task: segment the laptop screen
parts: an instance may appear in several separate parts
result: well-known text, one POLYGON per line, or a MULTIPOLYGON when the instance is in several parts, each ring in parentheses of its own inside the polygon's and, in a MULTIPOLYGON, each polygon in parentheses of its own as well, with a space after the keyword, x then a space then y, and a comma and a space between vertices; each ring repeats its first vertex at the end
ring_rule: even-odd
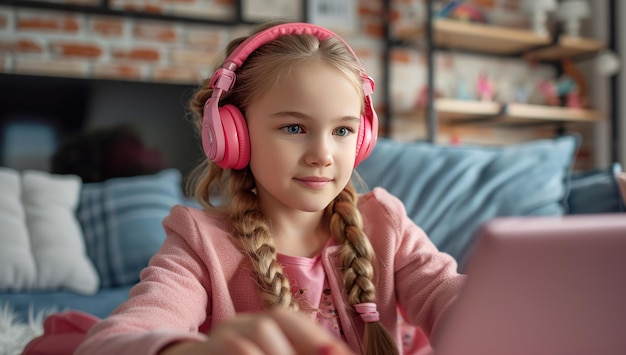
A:
POLYGON ((536 354, 626 354, 626 214, 606 215, 583 215, 556 217, 502 217, 486 223, 481 230, 467 265, 467 282, 433 342, 436 355, 465 354, 495 355, 536 354))

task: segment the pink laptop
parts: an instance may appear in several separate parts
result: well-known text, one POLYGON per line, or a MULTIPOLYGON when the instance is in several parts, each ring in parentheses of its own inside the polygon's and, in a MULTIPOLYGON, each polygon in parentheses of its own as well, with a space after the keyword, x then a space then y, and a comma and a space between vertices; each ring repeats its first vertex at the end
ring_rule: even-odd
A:
POLYGON ((626 354, 626 213, 606 215, 583 215, 559 217, 511 217, 494 219, 483 226, 465 270, 469 279, 434 342, 435 355, 619 355, 626 354))

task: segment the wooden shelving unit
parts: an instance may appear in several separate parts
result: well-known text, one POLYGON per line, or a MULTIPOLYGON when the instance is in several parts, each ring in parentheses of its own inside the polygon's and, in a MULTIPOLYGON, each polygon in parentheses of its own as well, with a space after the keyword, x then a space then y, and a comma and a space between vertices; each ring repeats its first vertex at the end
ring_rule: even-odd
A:
POLYGON ((504 28, 474 23, 445 19, 438 19, 433 23, 435 43, 438 47, 442 47, 469 50, 489 54, 496 54, 500 55, 517 54, 522 53, 536 47, 551 44, 551 38, 547 36, 542 36, 528 30, 504 28))
POLYGON ((562 107, 539 105, 534 105, 515 103, 508 103, 505 108, 503 116, 499 117, 499 121, 504 121, 513 123, 547 122, 569 122, 592 123, 604 120, 605 116, 602 112, 590 109, 577 109, 562 107))
MULTIPOLYGON (((495 102, 491 102, 468 100, 459 100, 453 99, 441 98, 434 101, 435 108, 438 118, 441 122, 452 123, 460 122, 483 118, 496 117, 500 114, 503 106, 499 103, 495 102)), ((406 119, 416 118, 421 120, 426 117, 426 110, 422 109, 416 109, 400 112, 395 112, 394 116, 406 119)))
POLYGON ((438 19, 433 23, 435 44, 440 47, 469 50, 486 54, 501 55, 525 54, 537 60, 548 61, 597 53, 606 48, 606 44, 601 41, 585 38, 579 38, 562 35, 553 43, 552 37, 539 35, 529 30, 508 28, 446 19, 438 19))
MULTIPOLYGON (((518 103, 503 103, 487 101, 461 100, 441 98, 434 101, 435 110, 441 123, 449 124, 470 123, 477 121, 497 123, 557 123, 568 122, 591 123, 603 120, 605 117, 601 111, 586 109, 576 109, 553 106, 524 104, 518 103)), ((406 112, 396 112, 396 116, 405 118, 414 117, 422 120, 425 116, 425 110, 413 110, 406 112)))
POLYGON ((560 36, 554 44, 549 46, 528 52, 527 55, 532 58, 537 60, 544 61, 557 60, 570 57, 577 57, 596 53, 606 48, 606 44, 603 42, 591 39, 580 38, 564 36, 560 36))
MULTIPOLYGON (((606 48, 606 43, 590 39, 569 37, 561 35, 555 39, 548 35, 540 35, 531 30, 509 28, 442 18, 432 20, 432 45, 428 47, 429 55, 439 49, 457 49, 487 55, 497 55, 525 57, 545 62, 554 62, 562 59, 594 54, 606 48)), ((510 125, 514 128, 516 124, 561 124, 569 122, 592 123, 607 119, 602 112, 589 109, 575 109, 553 106, 461 100, 446 98, 431 99, 434 108, 435 120, 429 119, 430 123, 450 125, 479 123, 486 124, 510 125)), ((405 122, 412 119, 422 122, 429 116, 427 110, 411 110, 407 112, 398 112, 391 109, 392 114, 405 122)), ((425 28, 414 31, 405 31, 398 36, 400 40, 407 43, 421 38, 428 41, 425 28)))
POLYGON ((501 114, 502 106, 501 104, 496 102, 461 100, 440 98, 434 101, 436 111, 440 120, 442 121, 451 122, 475 119, 478 118, 495 117, 501 114))
MULTIPOLYGON (((433 25, 435 46, 440 48, 461 49, 469 51, 495 55, 510 55, 519 54, 538 47, 549 45, 552 41, 549 36, 541 36, 532 31, 519 29, 506 28, 475 23, 446 19, 443 18, 434 20, 433 25)), ((425 37, 425 29, 422 28, 414 30, 407 30, 397 35, 405 41, 409 41, 425 37)))

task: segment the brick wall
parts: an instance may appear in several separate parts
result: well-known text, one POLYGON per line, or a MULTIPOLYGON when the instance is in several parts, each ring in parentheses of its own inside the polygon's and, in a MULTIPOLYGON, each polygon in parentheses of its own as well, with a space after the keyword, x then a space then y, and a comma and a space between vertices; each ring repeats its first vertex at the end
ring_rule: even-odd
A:
POLYGON ((174 21, 159 21, 126 17, 0 6, 0 43, 1 71, 6 73, 65 76, 70 77, 117 79, 145 81, 194 83, 199 81, 214 64, 221 54, 221 50, 233 33, 232 28, 174 21))
MULTIPOLYGON (((226 43, 233 37, 247 31, 246 26, 225 26, 179 21, 144 19, 131 16, 118 16, 6 6, 0 6, 0 72, 18 74, 50 75, 72 77, 114 79, 160 82, 197 83, 207 76, 221 56, 226 43)), ((165 0, 155 1, 133 0, 110 0, 111 10, 140 11, 186 17, 201 17, 228 21, 235 17, 234 0, 165 0)), ((365 32, 357 31, 361 48, 355 48, 366 66, 379 66, 377 50, 372 50, 371 41, 380 42, 382 30, 380 1, 363 1, 359 11, 363 13, 362 25, 365 32)), ((100 0, 65 0, 66 3, 84 6, 100 6, 100 0)))

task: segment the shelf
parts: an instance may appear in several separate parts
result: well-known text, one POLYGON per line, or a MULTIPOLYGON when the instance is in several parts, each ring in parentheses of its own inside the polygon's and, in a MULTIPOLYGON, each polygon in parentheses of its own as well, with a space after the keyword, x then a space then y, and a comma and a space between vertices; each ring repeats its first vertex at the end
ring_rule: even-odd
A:
MULTIPOLYGON (((453 124, 464 123, 472 123, 477 121, 499 123, 559 123, 572 122, 591 123, 601 121, 605 118, 602 112, 589 109, 575 109, 563 107, 514 103, 502 103, 486 101, 473 101, 443 98, 435 100, 435 108, 439 120, 443 123, 453 124)), ((415 110, 408 112, 398 113, 397 116, 408 118, 415 117, 422 119, 426 117, 425 110, 415 110)))
POLYGON ((446 121, 455 121, 480 118, 481 117, 493 117, 499 115, 502 109, 502 105, 496 102, 484 101, 465 100, 447 99, 443 98, 435 100, 435 109, 440 119, 446 121))
MULTIPOLYGON (((469 100, 461 100, 445 98, 440 98, 435 100, 435 109, 439 122, 456 123, 463 121, 472 121, 484 118, 492 118, 502 114, 503 105, 497 102, 469 100)), ((425 118, 427 114, 425 109, 416 109, 403 112, 396 113, 397 116, 407 119, 417 117, 421 119, 425 118)))
POLYGON ((433 22, 435 37, 435 42, 437 46, 461 49, 490 54, 508 55, 513 54, 519 54, 534 48, 550 44, 551 40, 549 36, 541 36, 530 30, 516 29, 445 19, 438 19, 433 22))
MULTIPOLYGON (((518 29, 445 19, 435 19, 433 25, 435 44, 441 48, 460 49, 487 54, 503 55, 526 54, 530 57, 537 60, 550 61, 596 53, 606 48, 606 44, 598 40, 565 36, 560 36, 554 44, 550 36, 542 36, 530 30, 518 29)), ((424 29, 414 32, 408 32, 401 35, 405 39, 424 35, 424 29)))
MULTIPOLYGON (((433 26, 435 45, 440 48, 461 49, 473 52, 479 52, 487 54, 504 55, 520 54, 535 48, 548 45, 552 42, 550 36, 541 36, 530 30, 516 29, 462 21, 441 18, 433 20, 433 26)), ((415 31, 403 31, 399 36, 406 40, 411 40, 425 35, 425 29, 421 28, 415 31)))
POLYGON ((506 108, 506 114, 498 119, 499 121, 527 123, 544 121, 561 122, 585 122, 590 123, 604 120, 604 115, 599 111, 588 109, 577 109, 562 107, 539 105, 534 105, 514 103, 509 103, 506 108))
POLYGON ((606 48, 606 44, 603 42, 591 39, 564 36, 560 36, 556 43, 547 47, 531 51, 527 55, 531 58, 544 61, 575 57, 585 55, 596 53, 606 48))

